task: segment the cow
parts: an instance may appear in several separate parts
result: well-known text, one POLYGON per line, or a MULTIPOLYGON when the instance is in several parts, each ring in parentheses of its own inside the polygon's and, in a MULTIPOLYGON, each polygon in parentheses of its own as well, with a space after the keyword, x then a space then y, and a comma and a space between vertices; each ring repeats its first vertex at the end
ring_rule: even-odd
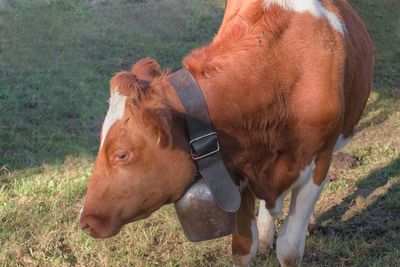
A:
MULTIPOLYGON (((282 266, 299 266, 303 256, 308 224, 316 202, 325 184, 333 153, 349 141, 366 105, 372 85, 374 55, 372 42, 362 20, 346 0, 228 0, 221 26, 210 44, 194 50, 183 59, 182 64, 193 76, 204 94, 213 126, 218 135, 223 160, 234 182, 241 185, 241 203, 236 215, 236 226, 232 238, 233 266, 248 266, 258 250, 264 252, 273 247, 275 218, 281 213, 285 197, 290 191, 291 199, 288 214, 276 240, 277 258, 282 266), (256 199, 261 200, 257 217, 255 213, 256 199)), ((168 78, 172 72, 164 71, 154 59, 146 58, 135 63, 131 70, 118 73, 111 79, 109 108, 100 133, 100 146, 79 220, 83 232, 97 239, 116 235, 124 224, 144 219, 165 204, 177 202, 198 173, 190 154, 184 108, 168 78)))

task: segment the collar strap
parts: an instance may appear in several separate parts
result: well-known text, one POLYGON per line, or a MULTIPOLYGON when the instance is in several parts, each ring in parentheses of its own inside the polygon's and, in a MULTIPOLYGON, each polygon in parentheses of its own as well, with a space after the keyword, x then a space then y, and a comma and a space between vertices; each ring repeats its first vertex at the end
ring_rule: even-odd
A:
POLYGON ((168 79, 175 90, 179 98, 185 109, 185 114, 189 138, 190 149, 192 158, 196 162, 199 172, 203 177, 209 187, 213 197, 219 207, 223 210, 229 212, 234 212, 238 210, 241 200, 239 189, 233 181, 224 164, 221 154, 217 134, 213 129, 208 111, 207 104, 201 89, 194 78, 188 70, 183 68, 170 75, 168 79))

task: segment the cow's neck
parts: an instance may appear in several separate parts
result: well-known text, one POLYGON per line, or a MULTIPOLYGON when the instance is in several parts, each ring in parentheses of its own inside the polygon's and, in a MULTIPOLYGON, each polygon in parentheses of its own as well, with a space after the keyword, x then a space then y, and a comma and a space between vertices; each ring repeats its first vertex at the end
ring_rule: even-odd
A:
MULTIPOLYGON (((238 22, 239 18, 232 18, 224 22, 217 36, 211 44, 205 47, 195 50, 183 60, 184 66, 189 69, 199 84, 205 96, 213 125, 218 133, 225 162, 228 168, 234 176, 249 179, 250 184, 273 184, 267 180, 279 160, 292 161, 286 155, 282 155, 281 151, 291 145, 285 139, 285 135, 291 132, 290 120, 287 116, 288 112, 285 93, 296 81, 296 72, 287 68, 282 62, 286 59, 281 47, 278 43, 281 36, 288 27, 289 15, 280 9, 270 9, 271 14, 259 14, 255 8, 252 12, 258 16, 249 14, 243 18, 250 20, 238 22), (264 23, 268 23, 270 32, 266 32, 264 23)), ((263 198, 271 198, 270 204, 274 205, 274 199, 283 189, 267 196, 268 187, 253 186, 259 190, 256 194, 263 198)))

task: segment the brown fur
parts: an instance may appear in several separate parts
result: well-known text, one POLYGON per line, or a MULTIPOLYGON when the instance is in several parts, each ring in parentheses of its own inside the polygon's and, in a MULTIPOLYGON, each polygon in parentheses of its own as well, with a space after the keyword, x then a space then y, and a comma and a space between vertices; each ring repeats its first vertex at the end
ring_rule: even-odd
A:
POLYGON ((232 249, 233 255, 239 256, 234 259, 235 264, 240 266, 240 257, 250 254, 250 250, 252 243, 253 238, 251 228, 251 220, 255 220, 254 209, 255 211, 255 201, 254 197, 249 188, 245 188, 242 193, 242 200, 241 205, 239 209, 236 214, 236 227, 235 231, 232 236, 232 249))
MULTIPOLYGON (((201 88, 207 101, 211 118, 220 140, 223 157, 230 172, 237 181, 243 178, 248 179, 251 190, 257 197, 266 200, 267 208, 274 208, 276 200, 298 177, 301 170, 314 159, 316 166, 313 176, 315 184, 320 185, 326 176, 336 141, 340 134, 347 136, 352 134, 364 108, 371 89, 373 61, 372 43, 360 18, 345 0, 330 1, 322 0, 323 5, 344 22, 348 31, 344 36, 333 29, 326 19, 317 18, 309 13, 288 12, 276 6, 264 11, 260 1, 228 0, 225 15, 220 29, 211 44, 193 51, 183 61, 183 65, 191 71, 201 88)), ((188 152, 187 137, 182 105, 156 62, 150 59, 144 59, 133 66, 132 71, 117 74, 111 81, 111 89, 116 88, 123 94, 129 96, 125 118, 114 125, 100 150, 89 186, 81 223, 88 233, 94 236, 109 236, 117 233, 122 224, 145 217, 165 203, 172 202, 179 198, 192 180, 196 170, 188 152), (126 162, 122 165, 112 161, 113 151, 121 147, 134 155, 134 160, 126 162)), ((241 208, 238 214, 238 228, 233 237, 233 250, 235 255, 243 255, 249 252, 251 242, 250 222, 254 217, 254 198, 244 195, 246 209, 241 208)))

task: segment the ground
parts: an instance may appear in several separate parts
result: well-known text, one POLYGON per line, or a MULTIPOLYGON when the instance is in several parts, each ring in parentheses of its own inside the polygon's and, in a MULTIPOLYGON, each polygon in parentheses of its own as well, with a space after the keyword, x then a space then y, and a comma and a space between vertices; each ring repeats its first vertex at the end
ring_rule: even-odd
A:
MULTIPOLYGON (((146 220, 126 226, 118 236, 105 240, 95 240, 83 234, 77 224, 76 216, 83 199, 86 185, 99 144, 99 128, 107 110, 108 82, 113 73, 127 68, 140 57, 149 56, 156 58, 163 66, 175 69, 179 67, 181 58, 193 48, 208 42, 216 32, 222 17, 224 4, 222 0, 187 1, 179 0, 99 0, 95 1, 75 0, 0 0, 0 266, 226 266, 230 264, 230 237, 194 244, 186 240, 171 206, 164 207, 146 220)), ((377 58, 373 92, 355 137, 347 148, 336 154, 330 174, 330 182, 317 205, 318 226, 307 240, 303 266, 400 266, 400 63, 400 3, 396 0, 352 0, 353 4, 363 17, 375 42, 377 58)), ((276 255, 274 251, 266 255, 257 255, 255 266, 278 266, 276 255)), ((277 220, 278 229, 283 221, 277 220)))

